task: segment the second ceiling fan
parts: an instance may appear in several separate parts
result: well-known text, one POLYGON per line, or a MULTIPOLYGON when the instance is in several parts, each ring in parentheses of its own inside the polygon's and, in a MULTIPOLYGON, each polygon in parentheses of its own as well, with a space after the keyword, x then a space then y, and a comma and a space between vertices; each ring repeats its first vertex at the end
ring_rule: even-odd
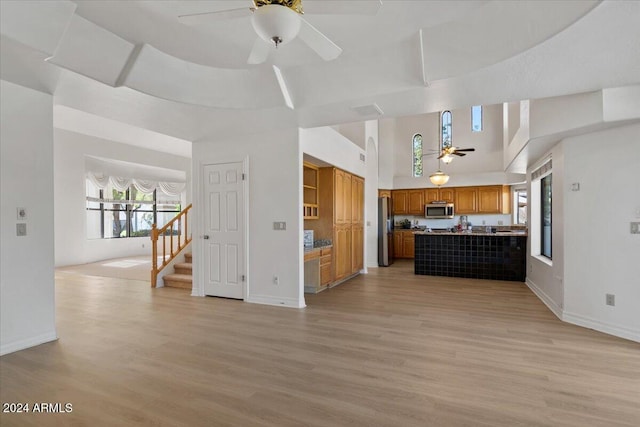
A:
POLYGON ((453 159, 452 155, 455 155, 461 157, 466 155, 466 152, 471 152, 475 151, 475 148, 461 148, 453 146, 443 147, 443 148, 438 157, 438 159, 443 161, 445 163, 450 163, 453 159))
MULTIPOLYGON (((255 31, 259 37, 255 41, 248 59, 247 64, 258 64, 263 63, 267 60, 271 50, 287 43, 298 37, 322 58, 327 61, 335 59, 342 53, 342 49, 331 40, 302 17, 304 13, 301 0, 252 0, 252 7, 246 7, 219 11, 182 15, 178 17, 179 21, 188 25, 209 25, 218 21, 250 17, 255 31)), ((327 0, 311 2, 305 5, 307 13, 330 14, 376 15, 381 4, 381 0, 371 1, 344 1, 327 0)))

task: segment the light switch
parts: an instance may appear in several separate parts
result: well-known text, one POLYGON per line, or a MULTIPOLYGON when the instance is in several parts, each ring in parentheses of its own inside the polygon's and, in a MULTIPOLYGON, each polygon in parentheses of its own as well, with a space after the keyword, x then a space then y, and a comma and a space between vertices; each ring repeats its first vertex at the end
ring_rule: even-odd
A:
POLYGON ((286 222, 282 221, 284 222, 273 222, 273 229, 276 230, 286 230, 286 222))
POLYGON ((631 234, 640 234, 640 222, 631 222, 630 225, 630 230, 631 234))
POLYGON ((16 226, 16 235, 19 236, 26 236, 27 234, 27 232, 26 223, 17 223, 16 226))

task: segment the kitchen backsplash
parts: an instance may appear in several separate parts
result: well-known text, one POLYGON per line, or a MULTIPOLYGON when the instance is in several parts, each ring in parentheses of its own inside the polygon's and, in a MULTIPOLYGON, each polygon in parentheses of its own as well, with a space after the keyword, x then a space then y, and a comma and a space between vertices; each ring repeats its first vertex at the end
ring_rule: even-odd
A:
MULTIPOLYGON (((394 215, 394 223, 397 229, 399 222, 407 218, 413 226, 417 222, 417 226, 425 226, 433 229, 450 228, 456 226, 459 222, 460 215, 456 215, 453 219, 427 219, 422 216, 404 215, 394 215)), ((508 214, 504 215, 494 215, 468 215, 467 218, 468 222, 475 226, 484 225, 496 226, 501 225, 512 225, 512 216, 508 214)))

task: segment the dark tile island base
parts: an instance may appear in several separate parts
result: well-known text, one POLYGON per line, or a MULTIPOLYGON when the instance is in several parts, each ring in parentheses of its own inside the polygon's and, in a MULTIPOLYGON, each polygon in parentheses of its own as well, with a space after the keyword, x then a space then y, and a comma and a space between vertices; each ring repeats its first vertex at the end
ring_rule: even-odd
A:
POLYGON ((526 277, 526 235, 509 235, 448 233, 444 234, 428 233, 415 233, 415 274, 482 279, 516 281, 524 282, 526 277))

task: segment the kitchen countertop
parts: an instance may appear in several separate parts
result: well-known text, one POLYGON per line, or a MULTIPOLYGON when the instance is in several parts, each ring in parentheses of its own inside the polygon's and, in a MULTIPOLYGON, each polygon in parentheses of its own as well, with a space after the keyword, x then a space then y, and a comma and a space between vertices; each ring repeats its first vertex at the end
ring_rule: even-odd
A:
POLYGON ((519 237, 528 236, 528 233, 525 231, 501 231, 493 233, 485 232, 439 232, 417 231, 413 231, 415 235, 438 235, 461 236, 490 236, 513 237, 519 237))
POLYGON ((316 247, 310 248, 304 248, 304 253, 307 254, 311 253, 315 251, 319 251, 326 248, 331 248, 332 246, 332 244, 327 244, 329 245, 324 245, 316 247))

